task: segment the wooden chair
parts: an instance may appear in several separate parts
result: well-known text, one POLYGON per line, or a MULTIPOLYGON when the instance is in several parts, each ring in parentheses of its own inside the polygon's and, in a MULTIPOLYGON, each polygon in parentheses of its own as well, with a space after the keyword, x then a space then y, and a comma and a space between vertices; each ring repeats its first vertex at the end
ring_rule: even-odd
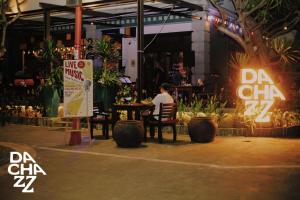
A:
POLYGON ((173 141, 176 141, 177 137, 176 128, 176 121, 177 105, 176 103, 162 104, 161 102, 160 106, 160 110, 158 115, 153 115, 153 111, 151 112, 150 119, 148 119, 145 123, 144 121, 145 131, 145 141, 147 137, 147 133, 146 128, 148 125, 150 128, 150 134, 152 138, 154 137, 155 133, 155 127, 158 127, 158 139, 159 143, 162 143, 163 141, 162 133, 162 129, 169 126, 172 127, 173 131, 173 141), (155 117, 158 117, 158 120, 155 119, 155 117))
POLYGON ((107 139, 109 139, 109 124, 113 124, 113 121, 110 112, 104 111, 104 105, 100 102, 95 102, 93 106, 93 115, 94 116, 90 117, 90 129, 91 139, 94 139, 93 130, 94 129, 96 124, 101 124, 102 126, 102 130, 103 136, 107 139))

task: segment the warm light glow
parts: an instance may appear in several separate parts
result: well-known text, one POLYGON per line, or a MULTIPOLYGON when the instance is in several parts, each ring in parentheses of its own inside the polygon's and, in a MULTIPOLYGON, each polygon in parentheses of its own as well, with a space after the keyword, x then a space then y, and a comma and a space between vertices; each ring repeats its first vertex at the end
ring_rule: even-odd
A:
POLYGON ((273 81, 269 75, 267 74, 265 70, 261 69, 256 70, 254 69, 249 68, 245 69, 241 69, 241 85, 238 89, 237 93, 240 98, 245 101, 246 110, 244 113, 245 116, 256 116, 255 122, 268 122, 271 120, 269 111, 274 103, 276 99, 285 100, 285 98, 281 91, 275 86, 273 81))

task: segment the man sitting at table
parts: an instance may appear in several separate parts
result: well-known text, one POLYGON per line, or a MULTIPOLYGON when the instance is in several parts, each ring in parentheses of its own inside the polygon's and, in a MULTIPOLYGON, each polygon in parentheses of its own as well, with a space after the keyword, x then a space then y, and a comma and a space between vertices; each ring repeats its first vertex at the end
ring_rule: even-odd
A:
MULTIPOLYGON (((155 106, 155 111, 154 109, 153 115, 159 115, 160 105, 161 103, 165 104, 170 103, 174 103, 174 99, 173 98, 168 92, 170 85, 167 83, 163 83, 160 87, 160 94, 156 95, 152 102, 155 106)), ((154 118, 158 120, 158 116, 154 116, 154 118)))

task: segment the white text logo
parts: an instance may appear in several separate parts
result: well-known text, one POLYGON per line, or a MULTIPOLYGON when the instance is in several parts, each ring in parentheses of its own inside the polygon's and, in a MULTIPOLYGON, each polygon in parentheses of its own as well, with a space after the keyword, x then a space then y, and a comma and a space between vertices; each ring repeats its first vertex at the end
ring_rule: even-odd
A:
POLYGON ((256 116, 255 122, 269 122, 271 119, 268 113, 275 101, 275 99, 285 100, 285 98, 281 91, 276 87, 273 81, 269 75, 262 69, 254 70, 256 69, 247 68, 249 69, 242 69, 242 85, 238 89, 238 95, 241 99, 245 101, 246 110, 244 113, 245 116, 256 116))
POLYGON ((8 168, 8 173, 13 176, 14 176, 15 183, 13 187, 18 188, 23 188, 22 191, 24 193, 33 193, 34 191, 34 187, 33 189, 32 185, 37 178, 37 174, 41 173, 39 174, 47 175, 40 165, 36 163, 36 162, 29 153, 25 152, 22 154, 18 152, 11 152, 10 155, 10 164, 8 168))

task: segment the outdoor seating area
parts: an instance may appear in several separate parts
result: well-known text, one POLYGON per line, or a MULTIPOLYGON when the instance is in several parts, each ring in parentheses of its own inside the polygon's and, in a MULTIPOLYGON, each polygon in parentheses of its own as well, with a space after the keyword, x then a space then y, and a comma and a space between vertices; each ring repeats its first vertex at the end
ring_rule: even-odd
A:
POLYGON ((300 1, 287 0, 1 0, 0 5, 0 200, 63 199, 139 200, 162 199, 186 200, 213 199, 300 199, 299 185, 300 153, 299 149, 300 129, 300 1))

